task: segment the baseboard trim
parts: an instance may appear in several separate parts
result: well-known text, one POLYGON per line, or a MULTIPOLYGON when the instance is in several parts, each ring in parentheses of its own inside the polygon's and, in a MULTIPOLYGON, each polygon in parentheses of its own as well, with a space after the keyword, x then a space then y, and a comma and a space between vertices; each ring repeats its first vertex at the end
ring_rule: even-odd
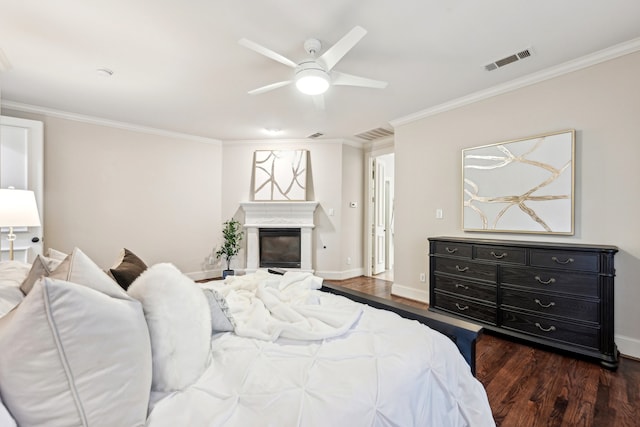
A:
POLYGON ((315 275, 324 279, 329 280, 344 280, 356 277, 363 276, 364 274, 364 268, 358 268, 349 270, 341 271, 323 271, 319 270, 315 272, 315 275))
POLYGON ((640 340, 633 338, 620 335, 615 335, 615 341, 621 354, 635 358, 640 360, 640 340))
POLYGON ((415 288, 402 285, 394 282, 391 289, 391 294, 397 296, 409 299, 414 300, 428 304, 429 300, 429 296, 428 291, 424 290, 420 290, 415 288))

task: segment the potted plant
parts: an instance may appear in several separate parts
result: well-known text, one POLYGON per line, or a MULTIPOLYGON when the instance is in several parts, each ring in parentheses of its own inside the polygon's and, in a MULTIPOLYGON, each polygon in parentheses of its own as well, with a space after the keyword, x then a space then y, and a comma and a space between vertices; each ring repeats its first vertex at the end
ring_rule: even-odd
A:
POLYGON ((224 242, 215 254, 218 259, 223 258, 226 263, 226 268, 223 272, 223 278, 229 275, 234 275, 234 270, 230 269, 230 264, 233 257, 237 255, 241 247, 239 246, 244 234, 241 228, 241 224, 233 218, 223 223, 224 227, 222 231, 224 242))

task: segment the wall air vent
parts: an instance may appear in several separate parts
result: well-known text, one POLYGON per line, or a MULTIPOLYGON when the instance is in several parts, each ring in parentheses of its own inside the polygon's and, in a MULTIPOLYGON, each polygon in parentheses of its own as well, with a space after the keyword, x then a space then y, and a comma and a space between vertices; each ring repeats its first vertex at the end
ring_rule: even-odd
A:
POLYGON ((317 138, 323 136, 324 134, 320 132, 315 132, 317 133, 312 134, 306 137, 309 138, 317 138))
POLYGON ((492 71, 507 65, 526 58, 531 57, 532 53, 531 49, 529 48, 513 54, 493 62, 488 64, 484 66, 485 70, 492 71))
POLYGON ((372 141, 377 139, 387 137, 395 134, 394 133, 393 130, 389 130, 384 128, 377 128, 355 135, 358 138, 368 141, 372 141))

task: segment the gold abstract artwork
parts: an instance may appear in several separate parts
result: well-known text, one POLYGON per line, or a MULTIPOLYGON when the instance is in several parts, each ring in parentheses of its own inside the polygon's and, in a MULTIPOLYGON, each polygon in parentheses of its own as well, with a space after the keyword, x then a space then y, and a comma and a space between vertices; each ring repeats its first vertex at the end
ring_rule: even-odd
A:
POLYGON ((259 150, 254 152, 254 200, 259 201, 306 201, 307 154, 307 150, 259 150))
POLYGON ((569 130, 512 141, 466 149, 462 151, 463 174, 463 230, 470 231, 573 234, 574 202, 573 198, 574 180, 574 152, 575 130, 569 130))

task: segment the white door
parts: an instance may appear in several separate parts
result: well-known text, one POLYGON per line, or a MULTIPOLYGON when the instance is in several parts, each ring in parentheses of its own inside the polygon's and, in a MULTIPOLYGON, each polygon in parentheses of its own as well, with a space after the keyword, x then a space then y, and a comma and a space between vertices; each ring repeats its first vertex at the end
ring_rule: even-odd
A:
POLYGON ((385 171, 383 163, 374 159, 372 170, 372 178, 374 189, 374 200, 373 207, 374 211, 372 236, 373 246, 372 274, 378 274, 385 271, 385 256, 386 248, 385 244, 386 232, 386 222, 385 183, 385 171))
MULTIPOLYGON (((0 188, 28 189, 34 191, 40 217, 40 221, 43 225, 43 126, 42 122, 31 120, 0 116, 0 188)), ((32 262, 36 255, 42 253, 43 242, 42 244, 43 227, 22 227, 13 229, 16 236, 14 244, 14 259, 25 262, 32 262)), ((0 231, 0 260, 9 260, 9 245, 7 240, 8 228, 3 227, 0 231)))

